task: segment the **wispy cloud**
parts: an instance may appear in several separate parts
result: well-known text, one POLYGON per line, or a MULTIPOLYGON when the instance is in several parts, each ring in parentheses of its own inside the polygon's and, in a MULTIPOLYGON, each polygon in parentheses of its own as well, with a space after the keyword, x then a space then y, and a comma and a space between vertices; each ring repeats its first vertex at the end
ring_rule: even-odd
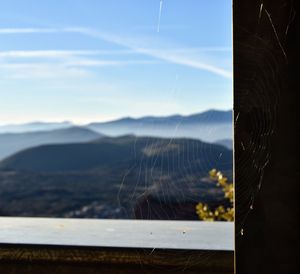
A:
POLYGON ((0 30, 0 34, 22 34, 39 33, 51 33, 62 32, 62 30, 61 29, 45 28, 1 28, 0 30))
POLYGON ((30 79, 34 80, 41 79, 67 79, 71 78, 76 79, 88 76, 90 74, 86 70, 76 67, 66 67, 61 65, 44 63, 40 64, 30 63, 7 63, 3 64, 0 64, 0 71, 1 75, 0 79, 30 79))
POLYGON ((7 29, 0 29, 0 34, 43 33, 65 32, 72 33, 76 33, 115 44, 123 47, 127 49, 136 53, 142 54, 171 63, 180 65, 185 66, 196 69, 210 72, 226 78, 232 78, 232 72, 230 71, 212 64, 206 61, 206 62, 200 60, 182 50, 173 51, 169 48, 163 49, 155 49, 150 46, 143 46, 140 40, 111 34, 100 32, 96 30, 85 28, 67 28, 55 29, 29 28, 25 29, 19 28, 10 29, 6 28, 7 29))
POLYGON ((143 54, 163 60, 168 62, 185 66, 190 67, 196 69, 208 71, 215 74, 228 78, 232 78, 232 72, 207 63, 205 63, 186 55, 183 52, 182 54, 170 51, 169 49, 160 50, 154 49, 150 47, 140 47, 139 42, 135 39, 127 39, 124 37, 119 36, 106 33, 102 33, 94 30, 83 28, 68 28, 67 31, 76 32, 92 37, 107 41, 115 44, 120 45, 135 51, 135 52, 143 54))
MULTIPOLYGON (((66 58, 78 56, 82 56, 113 55, 132 55, 137 53, 137 51, 129 49, 120 50, 114 49, 116 50, 24 50, 4 51, 0 51, 0 58, 66 58)), ((177 53, 184 54, 192 54, 202 52, 228 52, 232 50, 230 47, 189 47, 185 48, 171 48, 167 51, 174 53, 179 54, 177 53)), ((150 48, 149 51, 157 51, 160 49, 154 48, 150 48)))
POLYGON ((167 51, 157 50, 153 50, 145 48, 138 48, 137 51, 141 53, 144 53, 162 60, 172 63, 182 65, 201 70, 203 70, 211 72, 227 78, 231 78, 232 77, 232 73, 222 68, 219 68, 215 66, 196 60, 194 60, 188 57, 167 51))
POLYGON ((95 54, 94 52, 90 51, 77 51, 57 50, 41 50, 29 51, 25 51, 21 50, 23 51, 0 51, 0 58, 62 58, 62 57, 66 58, 75 56, 80 55, 91 55, 95 54))
POLYGON ((66 66, 70 66, 89 67, 93 67, 112 66, 118 66, 137 65, 149 65, 156 64, 160 63, 158 61, 148 60, 127 60, 123 61, 115 60, 78 60, 74 61, 65 63, 66 66))
POLYGON ((7 78, 12 79, 22 79, 57 78, 81 78, 89 75, 93 72, 88 68, 107 67, 115 67, 135 65, 153 65, 162 61, 125 58, 120 59, 115 57, 116 55, 125 54, 133 54, 132 50, 51 50, 42 50, 21 51, 0 51, 0 69, 1 79, 7 78), (101 58, 102 55, 112 55, 108 58, 101 58))
POLYGON ((128 60, 124 61, 90 60, 86 60, 82 59, 80 60, 70 60, 65 62, 59 63, 49 63, 45 62, 39 63, 0 63, 0 79, 41 79, 50 78, 57 79, 72 78, 76 79, 91 76, 93 72, 90 71, 89 68, 113 67, 117 67, 133 65, 148 65, 157 64, 157 61, 145 60, 128 60))
MULTIPOLYGON (((130 59, 122 60, 116 59, 110 60, 104 59, 106 60, 97 59, 98 56, 105 55, 126 54, 130 51, 121 51, 117 50, 107 51, 97 51, 79 50, 75 51, 67 50, 38 50, 34 51, 0 51, 0 59, 26 59, 33 60, 37 58, 44 59, 57 59, 57 61, 61 61, 62 65, 67 66, 115 66, 147 64, 156 64, 160 62, 153 60, 140 60, 130 59)), ((12 67, 18 64, 18 63, 10 63, 1 61, 0 63, 0 67, 5 67, 3 66, 12 67)), ((27 63, 19 63, 21 65, 25 65, 27 63)), ((32 65, 32 62, 27 64, 32 65)), ((37 63, 41 65, 41 62, 37 63)))
POLYGON ((159 13, 158 19, 157 32, 161 31, 160 30, 160 26, 162 13, 163 4, 163 0, 160 0, 159 13))
POLYGON ((171 49, 172 52, 187 53, 187 52, 189 53, 206 52, 231 52, 232 50, 232 48, 230 47, 188 47, 184 48, 175 48, 171 49))
POLYGON ((106 55, 121 55, 134 54, 135 52, 131 50, 33 50, 35 51, 29 50, 25 51, 23 50, 19 50, 17 51, 0 51, 0 58, 66 58, 80 56, 106 55))

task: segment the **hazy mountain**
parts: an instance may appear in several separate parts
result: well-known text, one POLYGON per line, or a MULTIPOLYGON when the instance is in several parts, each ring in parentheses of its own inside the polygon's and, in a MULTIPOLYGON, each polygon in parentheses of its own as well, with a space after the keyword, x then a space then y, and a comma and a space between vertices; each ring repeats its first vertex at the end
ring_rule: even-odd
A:
POLYGON ((117 166, 127 166, 132 164, 139 163, 143 160, 155 159, 155 164, 161 168, 169 168, 167 162, 170 158, 174 159, 173 165, 177 165, 181 163, 192 168, 194 164, 197 171, 200 171, 202 162, 205 162, 205 169, 207 168, 206 159, 209 155, 209 166, 226 170, 230 169, 231 151, 222 146, 218 145, 205 143, 197 140, 187 139, 175 139, 173 140, 160 138, 142 137, 137 137, 129 135, 115 138, 103 137, 92 142, 85 143, 55 144, 43 145, 27 149, 3 160, 0 164, 1 169, 18 171, 49 172, 63 172, 72 171, 91 170, 104 167, 109 168, 113 168, 117 166), (222 166, 223 161, 219 161, 220 153, 227 161, 227 166, 222 166), (187 158, 185 154, 189 153, 194 156, 193 160, 187 158))
POLYGON ((149 116, 135 119, 130 117, 108 122, 100 123, 92 123, 86 126, 96 131, 102 132, 104 134, 112 136, 117 136, 127 134, 134 134, 138 136, 151 136, 156 137, 179 138, 184 137, 197 139, 209 142, 213 142, 220 139, 232 139, 232 111, 225 111, 212 110, 201 113, 187 116, 177 115, 162 117, 149 116))
MULTIPOLYGON (((163 117, 149 116, 135 119, 128 117, 113 121, 97 123, 99 122, 90 123, 84 127, 113 137, 129 134, 133 134, 139 136, 166 137, 169 138, 192 138, 208 142, 214 142, 221 139, 232 139, 232 111, 209 110, 201 113, 186 116, 180 115, 175 115, 163 117)), ((0 126, 0 133, 21 133, 39 131, 45 131, 66 128, 73 126, 70 122, 54 123, 36 122, 25 124, 0 126)))
POLYGON ((89 126, 112 125, 135 124, 175 124, 182 123, 186 124, 211 123, 232 123, 232 110, 227 111, 215 110, 209 110, 201 113, 186 116, 180 115, 175 115, 162 117, 156 116, 147 116, 140 118, 132 118, 128 117, 117 120, 107 122, 99 123, 93 123, 89 124, 89 126))
POLYGON ((70 127, 68 123, 57 124, 35 123, 8 128, 5 130, 30 131, 25 133, 0 134, 0 158, 9 155, 0 162, 0 211, 9 216, 81 217, 88 218, 150 218, 157 219, 197 219, 194 206, 201 201, 213 207, 221 204, 227 206, 223 191, 207 178, 208 171, 212 168, 217 168, 232 180, 232 151, 228 149, 232 135, 232 111, 211 111, 188 116, 175 115, 166 117, 125 118, 105 123, 92 123, 84 127, 70 127), (33 132, 37 128, 49 129, 53 126, 61 129, 33 132))
MULTIPOLYGON (((14 155, 2 161, 0 165, 0 208, 9 215, 24 216, 79 217, 100 218, 145 218, 138 211, 141 207, 145 210, 143 197, 148 197, 156 207, 163 204, 169 206, 175 203, 174 212, 179 211, 172 218, 194 219, 198 217, 193 210, 197 202, 202 201, 212 205, 226 203, 223 191, 214 183, 204 179, 211 168, 217 168, 230 177, 232 172, 232 151, 220 145, 205 143, 197 140, 187 139, 140 138, 133 136, 124 136, 116 138, 105 137, 89 143, 45 145, 25 150, 14 155), (187 211, 179 205, 187 205, 187 211)), ((147 204, 147 208, 151 211, 151 204, 147 204)))
POLYGON ((85 142, 89 141, 94 140, 101 137, 102 135, 91 130, 86 128, 78 127, 70 127, 61 129, 45 131, 40 131, 24 133, 8 133, 0 134, 0 160, 21 150, 32 147, 45 144, 67 143, 80 142, 85 142))
POLYGON ((221 139, 223 140, 218 140, 214 143, 222 145, 226 147, 227 147, 227 148, 232 150, 233 148, 233 140, 231 139, 221 139))
POLYGON ((59 129, 65 128, 73 126, 71 122, 66 121, 64 122, 36 122, 21 124, 14 124, 4 125, 0 126, 0 133, 20 133, 36 131, 45 131, 59 129))

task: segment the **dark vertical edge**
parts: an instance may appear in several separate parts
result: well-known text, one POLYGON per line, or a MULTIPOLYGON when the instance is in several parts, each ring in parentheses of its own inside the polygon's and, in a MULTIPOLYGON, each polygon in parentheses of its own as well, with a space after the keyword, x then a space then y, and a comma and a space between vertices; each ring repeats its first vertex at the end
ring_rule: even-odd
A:
POLYGON ((300 190, 299 174, 300 166, 299 156, 300 128, 299 83, 300 79, 299 52, 300 48, 296 38, 300 36, 299 21, 299 3, 291 1, 234 0, 233 6, 234 40, 234 102, 235 136, 235 195, 236 221, 235 225, 236 233, 236 273, 299 273, 300 267, 298 257, 300 245, 299 238, 299 224, 300 208, 299 204, 300 190))

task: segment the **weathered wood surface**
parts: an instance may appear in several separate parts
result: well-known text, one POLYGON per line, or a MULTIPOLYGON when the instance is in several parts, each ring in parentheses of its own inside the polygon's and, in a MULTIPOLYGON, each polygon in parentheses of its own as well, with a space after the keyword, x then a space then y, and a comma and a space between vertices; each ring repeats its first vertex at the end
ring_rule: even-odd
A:
MULTIPOLYGON (((10 271, 16 269, 18 273, 51 273, 58 270, 63 271, 61 273, 70 273, 71 269, 73 273, 83 273, 80 271, 90 271, 85 273, 96 273, 100 270, 104 273, 133 273, 134 270, 137 273, 183 273, 219 273, 233 273, 233 251, 195 251, 137 249, 88 248, 70 247, 32 246, 0 246, 0 269, 10 271)), ((5 273, 15 273, 13 272, 2 272, 5 273)))

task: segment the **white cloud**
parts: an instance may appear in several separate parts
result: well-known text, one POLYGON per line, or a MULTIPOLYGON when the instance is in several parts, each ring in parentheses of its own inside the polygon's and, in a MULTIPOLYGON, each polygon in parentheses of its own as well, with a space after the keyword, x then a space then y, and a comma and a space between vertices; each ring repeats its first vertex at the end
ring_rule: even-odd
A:
POLYGON ((92 55, 95 53, 91 51, 76 51, 56 50, 36 50, 34 51, 1 51, 0 54, 0 58, 52 58, 71 57, 79 55, 92 55))
POLYGON ((116 60, 107 60, 85 59, 81 59, 71 58, 66 60, 58 60, 58 62, 51 63, 43 62, 24 62, 20 63, 0 62, 0 79, 29 79, 52 78, 60 79, 69 78, 79 78, 90 76, 93 72, 88 68, 115 67, 135 65, 151 65, 159 63, 158 61, 146 60, 126 60, 122 61, 116 60))
POLYGON ((1 28, 0 30, 0 34, 22 34, 39 33, 50 33, 61 32, 61 30, 60 29, 44 28, 1 28))
POLYGON ((141 53, 144 53, 160 59, 166 61, 176 64, 182 65, 197 69, 202 70, 208 71, 222 76, 227 78, 231 78, 232 77, 232 73, 222 68, 217 67, 213 65, 196 60, 191 59, 191 58, 168 51, 163 50, 154 50, 143 48, 137 48, 136 50, 141 53))
POLYGON ((140 42, 135 39, 127 39, 124 37, 99 32, 91 29, 81 28, 66 28, 65 31, 81 33, 81 34, 96 38, 119 45, 120 45, 135 51, 135 52, 143 54, 163 60, 172 63, 182 65, 196 69, 208 71, 215 74, 228 78, 232 78, 232 72, 216 66, 212 65, 208 63, 205 63, 186 55, 183 52, 182 54, 170 51, 168 48, 161 50, 154 49, 150 47, 139 47, 140 42))
POLYGON ((186 53, 186 52, 190 53, 205 52, 231 52, 232 50, 232 48, 230 47, 192 47, 188 48, 175 48, 170 50, 173 52, 186 53))
POLYGON ((185 52, 176 51, 172 51, 172 48, 160 49, 154 49, 150 47, 141 46, 141 41, 134 39, 130 39, 116 35, 100 32, 96 30, 85 28, 73 28, 51 29, 31 28, 17 29, 10 29, 0 29, 0 34, 35 33, 48 33, 59 32, 78 33, 87 36, 106 41, 124 47, 128 50, 134 51, 136 53, 144 54, 167 62, 171 63, 185 66, 190 67, 195 69, 207 71, 221 76, 227 78, 232 78, 232 72, 218 66, 214 65, 209 62, 200 60, 194 56, 190 55, 185 52))
POLYGON ((72 67, 68 68, 64 66, 52 64, 19 63, 18 64, 14 63, 6 63, 4 64, 0 64, 0 72, 1 76, 0 79, 31 79, 33 80, 50 78, 51 79, 63 79, 74 78, 76 79, 88 76, 89 74, 87 71, 79 68, 72 67))
POLYGON ((85 56, 106 55, 117 55, 130 54, 134 53, 133 51, 129 50, 25 50, 27 51, 21 50, 17 50, 19 51, 0 51, 0 58, 66 58, 78 56, 85 56))
POLYGON ((88 68, 98 67, 117 66, 140 65, 150 65, 160 63, 155 60, 140 60, 130 59, 120 60, 116 57, 115 60, 101 58, 102 55, 112 55, 111 59, 114 54, 127 54, 133 51, 125 50, 103 50, 95 50, 91 51, 87 50, 30 50, 28 51, 21 50, 17 51, 0 51, 0 63, 1 79, 7 78, 10 79, 21 79, 56 78, 85 77, 92 73, 88 68))
POLYGON ((127 60, 123 61, 113 60, 95 60, 85 59, 87 60, 81 59, 83 60, 77 60, 65 63, 66 66, 83 67, 94 67, 113 66, 118 66, 137 65, 146 65, 157 64, 160 62, 149 60, 127 60))

